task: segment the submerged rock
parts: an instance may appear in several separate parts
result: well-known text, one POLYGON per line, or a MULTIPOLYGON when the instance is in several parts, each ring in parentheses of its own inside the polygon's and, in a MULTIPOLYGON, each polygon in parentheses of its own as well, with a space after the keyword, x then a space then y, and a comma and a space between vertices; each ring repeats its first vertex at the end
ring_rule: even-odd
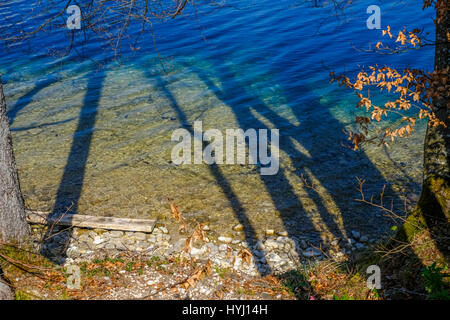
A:
POLYGON ((357 240, 361 237, 361 234, 357 231, 354 230, 351 232, 354 239, 357 240))
POLYGON ((369 240, 368 237, 365 235, 364 235, 358 240, 363 243, 369 242, 367 241, 369 240))

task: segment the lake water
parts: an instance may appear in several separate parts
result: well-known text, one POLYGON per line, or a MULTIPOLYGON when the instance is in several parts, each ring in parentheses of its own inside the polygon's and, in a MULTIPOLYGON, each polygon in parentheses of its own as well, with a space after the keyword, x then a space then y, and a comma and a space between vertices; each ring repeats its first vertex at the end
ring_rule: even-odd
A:
MULTIPOLYGON (((133 39, 124 39, 119 58, 111 60, 113 53, 97 35, 89 34, 87 43, 82 32, 76 32, 73 51, 66 57, 55 57, 54 50, 63 50, 70 42, 67 32, 57 30, 40 34, 31 40, 0 48, 0 65, 13 133, 13 140, 23 193, 27 207, 43 211, 61 211, 71 205, 71 212, 93 215, 157 218, 164 223, 171 223, 167 197, 173 198, 187 219, 210 223, 212 235, 233 234, 232 227, 240 222, 244 224, 247 236, 261 237, 268 228, 313 238, 346 237, 353 229, 374 235, 389 228, 391 221, 374 208, 355 201, 359 196, 356 177, 364 177, 366 195, 377 195, 387 184, 385 201, 401 211, 406 197, 411 205, 420 190, 424 123, 419 123, 413 136, 391 144, 389 148, 369 145, 356 153, 341 146, 346 137, 341 129, 351 127, 356 111, 354 93, 329 83, 329 70, 354 75, 360 65, 386 64, 397 68, 412 67, 432 69, 434 53, 430 47, 400 55, 380 55, 358 51, 381 40, 381 30, 369 30, 366 26, 368 5, 379 4, 382 10, 382 27, 391 26, 392 30, 422 26, 433 35, 432 10, 421 11, 422 1, 395 2, 355 1, 335 17, 331 8, 314 7, 310 1, 226 1, 230 6, 215 8, 187 8, 183 16, 154 25, 156 45, 161 58, 157 57, 150 31, 138 36, 139 28, 131 27, 129 32, 133 39), (190 130, 196 120, 202 120, 204 129, 215 128, 223 132, 230 128, 280 129, 280 170, 276 176, 261 176, 256 165, 175 165, 171 162, 172 132, 181 127, 190 130), (314 188, 305 187, 301 174, 314 188)), ((31 1, 2 1, 0 8, 0 33, 8 32, 12 26, 33 28, 43 21, 31 16, 31 1)))

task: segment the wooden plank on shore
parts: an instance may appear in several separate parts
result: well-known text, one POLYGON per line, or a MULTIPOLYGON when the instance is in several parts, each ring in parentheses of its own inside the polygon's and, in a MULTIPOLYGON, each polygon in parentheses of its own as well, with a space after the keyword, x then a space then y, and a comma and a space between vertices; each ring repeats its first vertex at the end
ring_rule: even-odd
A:
POLYGON ((110 217, 92 216, 77 214, 65 214, 62 218, 50 217, 49 219, 49 213, 41 212, 36 212, 28 210, 26 212, 28 222, 35 224, 47 224, 51 225, 53 224, 70 227, 88 228, 92 228, 125 231, 144 232, 148 233, 152 232, 156 223, 156 220, 150 219, 138 219, 122 218, 110 217))

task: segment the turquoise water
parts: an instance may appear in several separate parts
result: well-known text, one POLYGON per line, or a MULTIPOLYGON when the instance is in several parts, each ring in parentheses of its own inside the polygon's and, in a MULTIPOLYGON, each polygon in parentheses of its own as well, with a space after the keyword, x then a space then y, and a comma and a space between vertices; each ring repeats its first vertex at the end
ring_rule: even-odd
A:
MULTIPOLYGON (((346 139, 342 129, 351 126, 356 111, 354 94, 329 82, 328 71, 355 73, 360 65, 386 64, 401 69, 407 66, 432 70, 433 50, 429 47, 399 55, 379 55, 356 50, 366 48, 382 39, 380 30, 368 30, 366 26, 366 7, 376 3, 382 8, 382 27, 391 26, 392 30, 422 26, 433 35, 432 11, 421 11, 421 1, 383 3, 378 1, 354 1, 342 12, 335 12, 333 8, 312 6, 312 1, 227 1, 231 6, 216 8, 206 6, 188 7, 184 15, 154 26, 156 45, 161 58, 156 55, 151 32, 140 33, 135 25, 129 31, 131 39, 124 39, 117 58, 98 35, 76 31, 73 49, 68 56, 58 57, 55 50, 63 52, 70 42, 69 34, 62 28, 39 34, 29 41, 1 47, 0 65, 13 133, 14 144, 24 198, 30 208, 43 211, 61 211, 69 207, 72 212, 81 214, 153 218, 170 222, 167 197, 173 198, 187 218, 209 223, 213 234, 232 234, 232 227, 239 222, 246 226, 245 237, 261 237, 267 228, 328 240, 336 236, 345 237, 352 229, 375 235, 389 227, 391 222, 374 209, 355 201, 359 196, 355 177, 364 177, 366 195, 376 195, 387 184, 386 201, 402 212, 405 198, 411 206, 420 190, 424 125, 419 123, 413 136, 386 147, 367 146, 357 153, 342 147, 340 143, 346 139), (170 160, 172 131, 181 127, 191 129, 195 120, 201 120, 205 129, 216 128, 224 132, 228 128, 280 129, 280 172, 274 176, 260 176, 258 167, 253 165, 195 165, 175 166, 170 160), (302 174, 315 188, 305 187, 302 174)), ((0 32, 4 34, 22 26, 33 28, 44 19, 31 16, 31 1, 2 1, 0 8, 0 32)))

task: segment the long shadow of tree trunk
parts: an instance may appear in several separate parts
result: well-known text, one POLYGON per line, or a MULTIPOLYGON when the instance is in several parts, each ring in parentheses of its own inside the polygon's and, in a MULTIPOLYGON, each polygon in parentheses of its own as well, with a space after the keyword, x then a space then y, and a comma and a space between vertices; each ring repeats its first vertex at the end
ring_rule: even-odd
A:
MULTIPOLYGON (((230 106, 236 117, 240 128, 244 130, 248 128, 263 128, 270 129, 264 123, 257 119, 251 109, 269 119, 273 123, 274 128, 284 128, 293 127, 292 123, 272 110, 263 102, 256 97, 249 95, 233 77, 229 77, 221 81, 222 89, 218 88, 210 78, 201 70, 196 70, 197 74, 216 96, 230 106), (235 98, 231 99, 227 97, 240 97, 245 103, 236 102, 235 98)), ((276 176, 260 176, 276 207, 280 213, 286 230, 291 238, 297 236, 304 230, 316 230, 303 206, 302 202, 295 193, 284 172, 282 168, 276 176), (282 199, 276 194, 280 189, 284 191, 282 199), (285 203, 287 199, 291 199, 291 204, 286 208, 285 203)), ((305 188, 309 198, 314 199, 320 215, 330 231, 337 237, 345 239, 350 231, 348 226, 350 221, 343 221, 346 234, 342 233, 329 210, 318 195, 316 190, 309 188, 305 188)), ((280 133, 281 139, 279 148, 290 155, 291 159, 295 159, 295 167, 300 174, 307 166, 300 163, 308 160, 283 133, 281 129, 280 133)), ((311 160, 323 156, 316 151, 315 144, 321 144, 320 140, 314 141, 313 135, 304 135, 300 137, 289 136, 305 146, 312 144, 311 148, 307 150, 311 156, 311 160), (312 141, 303 141, 310 136, 312 141)), ((340 199, 333 195, 332 189, 330 193, 340 210, 344 213, 350 199, 340 199)), ((324 169, 310 167, 311 173, 318 178, 321 184, 326 187, 330 182, 322 180, 323 172, 315 171, 324 169)), ((381 180, 382 176, 366 157, 363 161, 365 165, 370 165, 371 174, 381 180)), ((324 117, 331 127, 341 127, 331 114, 326 113, 324 117)), ((222 74, 232 75, 231 69, 221 70, 227 66, 223 64, 218 66, 218 71, 214 76, 222 74)), ((346 169, 341 166, 334 166, 330 175, 334 177, 346 169)), ((299 110, 293 109, 293 113, 304 122, 299 110)), ((316 139, 320 139, 320 134, 316 134, 316 139)), ((353 166, 350 162, 346 166, 353 166)))
MULTIPOLYGON (((87 74, 88 82, 82 107, 80 111, 78 124, 74 134, 71 147, 61 181, 57 193, 53 211, 49 217, 54 218, 63 215, 71 216, 78 213, 78 204, 82 191, 88 157, 93 136, 96 122, 103 83, 105 76, 105 71, 103 68, 98 70, 96 69, 87 74)), ((70 229, 60 234, 60 228, 50 228, 44 236, 43 254, 58 263, 64 263, 66 256, 66 251, 71 235, 70 229)))
MULTIPOLYGON (((253 226, 252 226, 245 209, 232 189, 226 178, 221 172, 217 164, 211 164, 209 167, 210 172, 214 177, 216 181, 226 196, 239 223, 244 226, 244 233, 246 242, 255 259, 258 259, 258 253, 265 252, 258 243, 257 235, 253 226)), ((182 109, 178 104, 174 96, 167 87, 167 84, 161 76, 156 77, 158 86, 162 91, 167 99, 169 100, 171 108, 176 112, 178 120, 182 126, 186 127, 193 137, 194 135, 192 126, 188 125, 188 121, 186 116, 182 109)), ((263 268, 261 264, 257 264, 258 271, 262 275, 272 272, 269 266, 263 268)))

